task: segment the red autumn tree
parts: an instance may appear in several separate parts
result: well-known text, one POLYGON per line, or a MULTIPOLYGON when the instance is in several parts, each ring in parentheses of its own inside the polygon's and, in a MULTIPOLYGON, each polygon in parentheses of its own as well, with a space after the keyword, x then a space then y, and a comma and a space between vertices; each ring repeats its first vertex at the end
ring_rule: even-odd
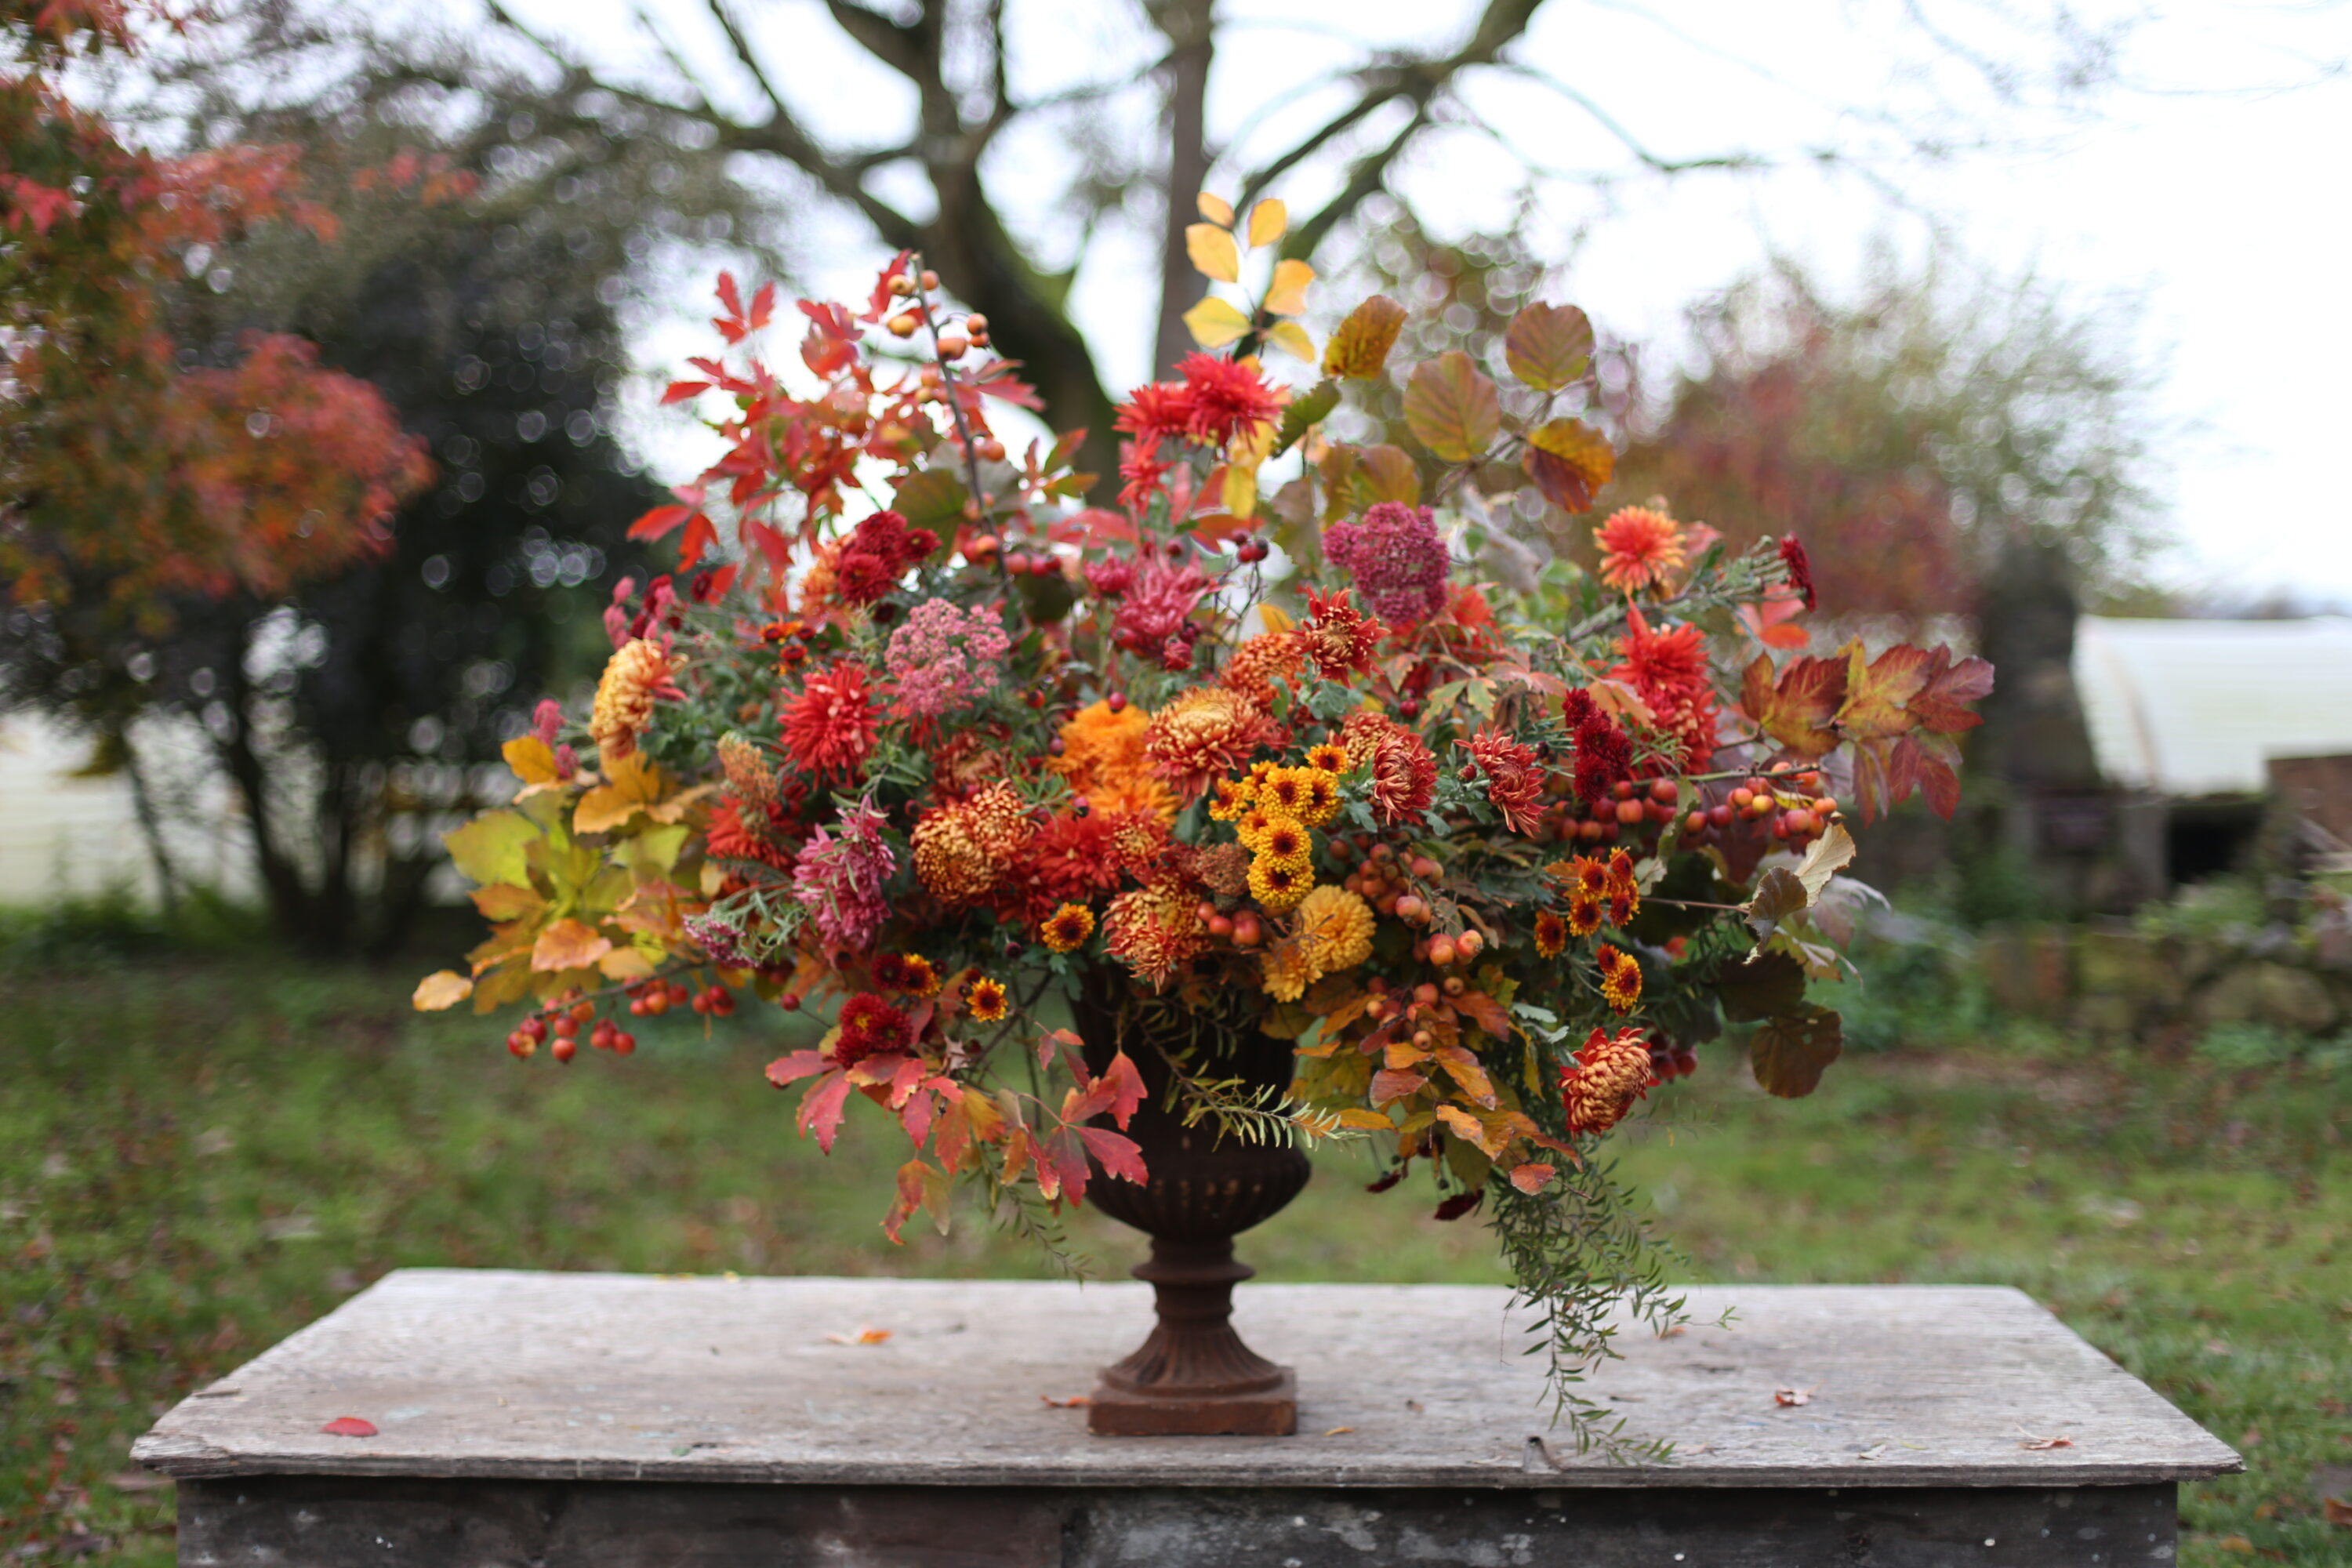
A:
POLYGON ((177 595, 272 595, 386 548, 391 510, 429 479, 430 464, 371 385, 319 367, 310 344, 280 334, 254 336, 233 365, 205 367, 174 339, 167 279, 210 248, 269 222, 300 222, 324 236, 331 219, 301 198, 290 149, 239 145, 175 159, 129 145, 107 121, 68 100, 58 79, 74 62, 134 49, 136 22, 165 20, 122 0, 0 0, 0 594, 40 616, 92 616, 157 631, 169 625, 177 595))

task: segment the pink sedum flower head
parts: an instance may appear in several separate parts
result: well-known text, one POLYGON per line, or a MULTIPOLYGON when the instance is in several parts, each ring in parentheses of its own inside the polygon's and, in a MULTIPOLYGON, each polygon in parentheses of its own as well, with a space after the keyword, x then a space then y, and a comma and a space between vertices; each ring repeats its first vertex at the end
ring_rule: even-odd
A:
POLYGON ((1444 606, 1449 552, 1435 527, 1432 510, 1383 501, 1370 508, 1360 521, 1336 523, 1324 532, 1324 551, 1328 560, 1349 572, 1366 603, 1379 618, 1397 626, 1413 625, 1436 616, 1444 606))
POLYGON ((998 689, 1012 646, 997 615, 983 607, 961 608, 943 599, 932 598, 917 606, 890 638, 885 659, 892 678, 897 711, 912 718, 934 719, 978 702, 998 689))

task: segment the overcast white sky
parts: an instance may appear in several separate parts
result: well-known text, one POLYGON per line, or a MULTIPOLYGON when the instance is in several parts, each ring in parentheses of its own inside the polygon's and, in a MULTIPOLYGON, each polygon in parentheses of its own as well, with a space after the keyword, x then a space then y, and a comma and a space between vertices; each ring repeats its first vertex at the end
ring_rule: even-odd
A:
MULTIPOLYGON (((1628 179, 1601 193, 1565 179, 1547 184, 1542 229, 1559 257, 1586 236, 1561 289, 1617 333, 1670 342, 1685 305, 1780 249, 1834 278, 1853 275, 1873 238, 1924 247, 1927 214, 1945 222, 1974 261, 2009 272, 2031 266, 2091 297, 2119 290, 2139 297, 2143 347, 2169 354, 2169 411, 2204 426, 2180 451, 2175 473, 2179 547, 2161 574, 2182 585, 2249 597, 2278 589, 2352 607, 2351 310, 2346 300, 2351 226, 2352 7, 2186 0, 2133 32, 2116 62, 2124 79, 2087 118, 1999 104, 1968 67, 1905 21, 1897 0, 1663 0, 1651 11, 1610 0, 1550 0, 1516 58, 1588 93, 1646 146, 1668 157, 1744 150, 1782 157, 1826 143, 1856 153, 1901 193, 1892 201, 1864 179, 1812 172, 1628 179), (1878 114, 2002 141, 1939 166, 1897 161, 1878 114)), ((1374 47, 1456 37, 1476 8, 1466 0, 1231 0, 1211 109, 1213 138, 1239 145, 1238 169, 1328 113, 1339 89, 1312 84, 1374 47)), ((871 145, 900 135, 908 95, 831 26, 817 0, 746 4, 753 33, 803 119, 829 138, 871 145)), ((1030 95, 1133 69, 1149 58, 1149 41, 1122 0, 1013 0, 1015 92, 1030 95)), ((1487 72, 1466 94, 1498 135, 1554 171, 1627 171, 1628 162, 1607 132, 1539 81, 1487 72)), ((1111 380, 1128 385, 1146 373, 1155 273, 1141 230, 1098 241, 1079 278, 1078 311, 1111 380)), ((1463 128, 1429 138, 1403 173, 1404 190, 1438 226, 1493 224, 1523 177, 1483 131, 1463 128)), ((520 15, 592 57, 623 65, 652 58, 615 0, 516 0, 520 15)), ((1061 232, 1047 205, 1068 154, 1045 132, 1006 143, 990 172, 1026 233, 1061 232)), ((847 294, 870 278, 879 250, 852 222, 814 222, 796 246, 814 284, 847 294)), ((1925 0, 1923 10, 1991 53, 2033 70, 2053 57, 2001 29, 1993 0, 1925 0)), ((670 6, 681 51, 725 79, 723 44, 670 6)), ((647 334, 653 360, 699 351, 698 340, 671 325, 647 334)), ((1280 195, 1310 205, 1334 175, 1310 168, 1280 195)), ((665 468, 688 463, 694 447, 670 435, 646 443, 665 468)), ((2091 0, 2075 8, 2094 24, 2143 5, 2091 0)), ((1140 99, 1119 132, 1149 135, 1140 99)))

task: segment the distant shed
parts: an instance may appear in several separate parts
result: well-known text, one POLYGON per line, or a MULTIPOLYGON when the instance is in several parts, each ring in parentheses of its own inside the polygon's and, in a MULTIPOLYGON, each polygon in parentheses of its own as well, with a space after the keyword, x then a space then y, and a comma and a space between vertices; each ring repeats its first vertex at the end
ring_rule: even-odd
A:
POLYGON ((2192 879, 2240 865, 2258 831, 2273 760, 2352 754, 2352 616, 2261 621, 2123 619, 2083 616, 2077 622, 2071 670, 2101 775, 2108 787, 2164 803, 2164 863, 2154 879, 2158 887, 2192 879))

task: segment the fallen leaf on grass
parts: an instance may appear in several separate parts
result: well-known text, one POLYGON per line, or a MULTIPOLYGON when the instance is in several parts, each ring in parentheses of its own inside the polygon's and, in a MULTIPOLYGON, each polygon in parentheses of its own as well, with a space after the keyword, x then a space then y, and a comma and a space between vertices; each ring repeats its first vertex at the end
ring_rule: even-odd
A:
POLYGON ((1057 1399, 1048 1395, 1039 1395, 1041 1401, 1048 1406, 1055 1408, 1075 1408, 1089 1406, 1091 1403, 1090 1396, 1081 1394, 1066 1399, 1057 1399))
POLYGON ((1328 1436, 1347 1434, 1352 1434, 1356 1429, 1351 1426, 1343 1426, 1334 1427, 1327 1430, 1324 1435, 1328 1436))
POLYGON ((2331 1497, 2322 1500, 2322 1515, 2328 1524, 2352 1528, 2352 1500, 2331 1497))
POLYGON ((893 1331, 868 1327, 862 1327, 853 1334, 829 1333, 824 1337, 828 1342, 847 1345, 870 1345, 882 1343, 891 1337, 893 1331))
POLYGON ((353 1416, 342 1416, 328 1422, 319 1429, 322 1434, 354 1437, 371 1437, 378 1435, 378 1428, 367 1420, 353 1416))

